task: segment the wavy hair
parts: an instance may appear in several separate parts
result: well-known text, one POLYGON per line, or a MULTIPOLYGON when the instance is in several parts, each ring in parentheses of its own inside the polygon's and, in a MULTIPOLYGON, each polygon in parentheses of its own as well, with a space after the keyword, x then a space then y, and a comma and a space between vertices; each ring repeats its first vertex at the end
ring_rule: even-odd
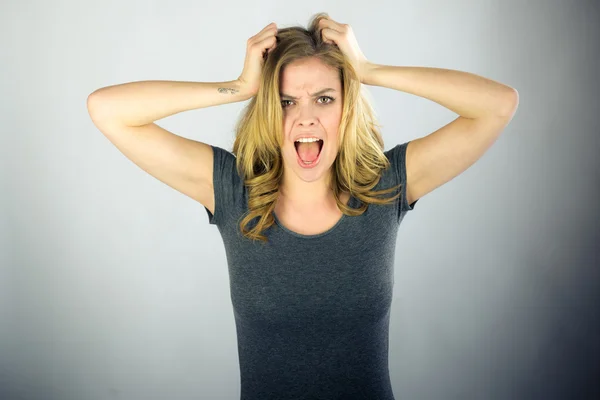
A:
POLYGON ((279 29, 276 35, 276 46, 265 59, 258 91, 244 109, 235 127, 236 135, 232 152, 236 157, 236 167, 248 190, 248 211, 238 223, 242 234, 249 239, 267 242, 267 237, 261 233, 275 223, 273 213, 279 194, 279 186, 282 180, 284 167, 281 150, 283 138, 283 114, 280 95, 280 83, 281 73, 288 64, 310 57, 315 57, 325 64, 338 70, 343 94, 343 106, 338 137, 339 152, 331 168, 330 186, 338 206, 342 213, 349 216, 360 216, 367 210, 369 204, 390 204, 400 196, 400 190, 393 197, 385 198, 376 197, 398 190, 401 185, 378 191, 372 191, 379 181, 383 170, 391 166, 383 151, 383 141, 373 108, 363 93, 356 72, 347 58, 337 46, 323 42, 318 27, 319 19, 328 18, 328 13, 318 13, 311 18, 308 29, 296 26, 279 29), (359 208, 350 208, 340 200, 342 192, 348 192, 363 203, 359 208), (258 218, 256 224, 250 223, 258 218))

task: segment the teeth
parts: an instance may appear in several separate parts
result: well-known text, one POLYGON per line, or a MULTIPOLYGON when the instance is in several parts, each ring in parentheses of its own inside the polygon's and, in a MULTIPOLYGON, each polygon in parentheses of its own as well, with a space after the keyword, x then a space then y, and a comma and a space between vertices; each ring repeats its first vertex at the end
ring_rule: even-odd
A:
POLYGON ((296 142, 315 142, 321 139, 311 138, 302 138, 295 141, 296 142))

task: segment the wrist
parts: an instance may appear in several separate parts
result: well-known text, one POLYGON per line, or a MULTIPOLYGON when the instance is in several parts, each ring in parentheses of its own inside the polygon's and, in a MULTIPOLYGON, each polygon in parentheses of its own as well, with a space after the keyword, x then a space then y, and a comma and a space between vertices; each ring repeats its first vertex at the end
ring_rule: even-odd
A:
POLYGON ((368 85, 375 85, 374 75, 376 74, 376 70, 378 69, 380 65, 375 63, 370 62, 366 62, 363 67, 361 72, 362 74, 361 79, 361 83, 368 85))
POLYGON ((236 90, 238 90, 239 95, 241 96, 243 100, 247 100, 251 98, 257 94, 257 90, 255 90, 251 88, 246 84, 238 78, 238 79, 232 81, 232 83, 236 90))

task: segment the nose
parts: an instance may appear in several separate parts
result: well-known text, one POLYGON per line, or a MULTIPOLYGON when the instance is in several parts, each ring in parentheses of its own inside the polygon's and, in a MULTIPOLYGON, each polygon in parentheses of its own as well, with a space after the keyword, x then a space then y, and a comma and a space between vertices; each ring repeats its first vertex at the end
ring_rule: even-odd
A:
POLYGON ((317 121, 316 113, 314 109, 311 107, 302 107, 299 115, 298 120, 299 125, 306 127, 311 127, 315 125, 316 125, 317 121))
POLYGON ((316 125, 316 123, 314 120, 314 118, 309 118, 311 119, 304 119, 300 120, 299 125, 305 127, 312 127, 316 125))

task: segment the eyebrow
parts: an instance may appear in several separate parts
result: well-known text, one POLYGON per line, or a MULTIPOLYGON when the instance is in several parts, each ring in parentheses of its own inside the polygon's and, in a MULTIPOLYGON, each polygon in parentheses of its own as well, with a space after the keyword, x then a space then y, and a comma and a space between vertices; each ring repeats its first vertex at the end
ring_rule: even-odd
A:
MULTIPOLYGON (((327 92, 333 91, 335 92, 336 90, 332 88, 326 88, 324 89, 310 95, 313 97, 316 97, 327 92)), ((280 92, 280 96, 283 98, 287 98, 295 100, 299 99, 298 98, 293 96, 288 95, 281 93, 280 92)))

